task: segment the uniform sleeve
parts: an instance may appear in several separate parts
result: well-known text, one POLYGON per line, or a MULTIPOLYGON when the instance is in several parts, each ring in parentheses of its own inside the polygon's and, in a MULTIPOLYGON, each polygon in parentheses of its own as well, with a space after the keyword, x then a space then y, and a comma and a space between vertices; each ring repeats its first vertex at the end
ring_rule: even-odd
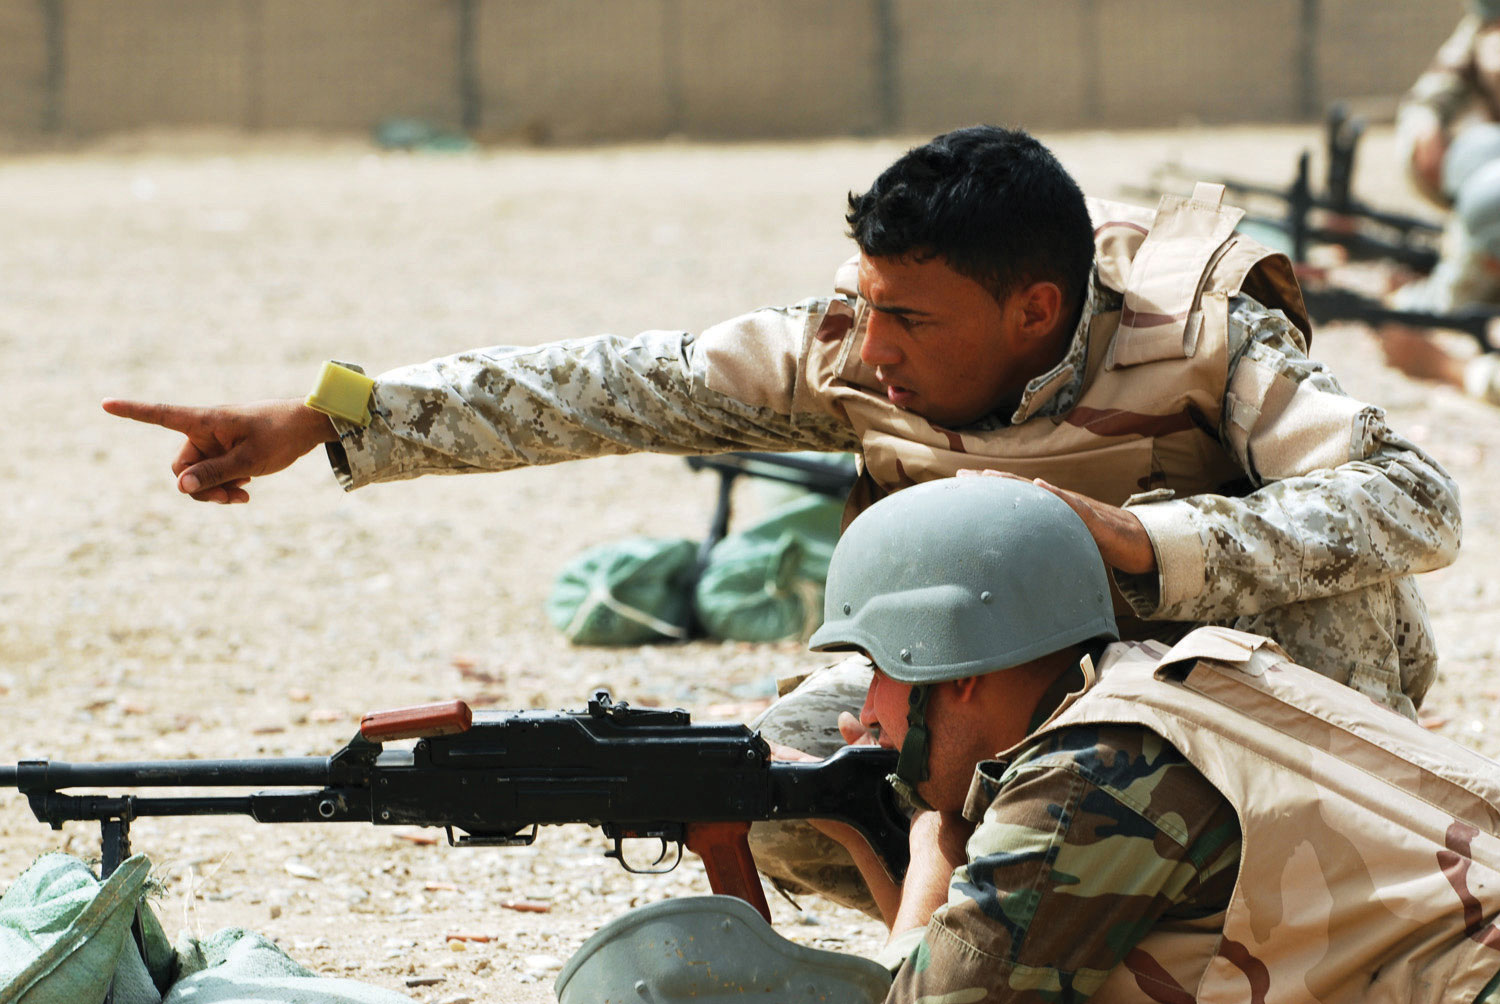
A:
POLYGON ((1476 95, 1473 79, 1473 50, 1480 23, 1477 17, 1469 15, 1462 20, 1456 30, 1438 51, 1431 63, 1403 98, 1397 113, 1397 140, 1404 159, 1409 160, 1412 145, 1418 136, 1434 127, 1447 130, 1472 103, 1476 95))
POLYGON ((525 348, 499 347, 475 350, 390 371, 377 378, 372 397, 372 420, 365 428, 335 421, 341 438, 328 449, 335 473, 346 489, 423 475, 495 471, 628 452, 699 454, 740 449, 850 451, 859 445, 851 429, 808 395, 803 375, 804 347, 827 312, 828 301, 811 300, 788 308, 758 310, 697 334, 653 330, 628 339, 610 335, 525 348))
POLYGON ((1231 362, 1219 438, 1237 460, 1253 490, 1239 498, 1208 494, 1132 506, 1153 541, 1160 570, 1147 575, 1116 575, 1116 581, 1139 617, 1207 622, 1253 613, 1295 602, 1346 593, 1383 580, 1442 567, 1454 560, 1462 533, 1457 486, 1432 457, 1387 426, 1383 410, 1348 397, 1322 365, 1304 356, 1299 335, 1284 317, 1246 297, 1238 297, 1230 313, 1231 362))
MULTIPOLYGON (((1134 969, 1132 954, 1149 929, 1167 918, 1188 921, 1216 914, 1228 905, 1239 861, 1240 833, 1232 808, 1174 748, 1143 728, 1066 729, 1009 765, 981 764, 966 814, 983 814, 968 845, 968 864, 954 872, 947 903, 935 912, 918 945, 898 970, 886 1004, 960 1000, 969 1004, 1053 1004, 1086 1001, 1123 960, 1134 969)), ((1149 964, 1139 967, 1150 979, 1157 969, 1149 964)))

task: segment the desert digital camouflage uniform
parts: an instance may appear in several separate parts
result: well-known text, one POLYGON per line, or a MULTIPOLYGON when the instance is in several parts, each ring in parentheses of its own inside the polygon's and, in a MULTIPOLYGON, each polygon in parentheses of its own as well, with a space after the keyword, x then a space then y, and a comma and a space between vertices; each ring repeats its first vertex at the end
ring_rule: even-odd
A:
POLYGON ((1197 198, 1150 211, 1090 200, 1100 234, 1095 273, 1083 319, 1061 364, 1032 381, 1017 410, 960 430, 943 429, 890 405, 874 374, 857 359, 865 325, 862 300, 844 280, 837 296, 752 312, 701 333, 650 331, 629 339, 610 336, 524 348, 479 349, 382 374, 374 385, 369 426, 342 424, 329 453, 346 488, 427 474, 490 471, 624 452, 706 453, 737 449, 858 452, 865 466, 851 509, 917 480, 948 476, 965 467, 993 467, 1047 480, 1118 506, 1145 492, 1134 510, 1151 536, 1161 570, 1148 576, 1115 576, 1126 629, 1133 635, 1175 637, 1195 623, 1224 623, 1273 635, 1300 661, 1411 715, 1431 681, 1437 662, 1428 620, 1410 575, 1450 563, 1461 533, 1456 487, 1433 459, 1386 426, 1382 410, 1347 397, 1329 373, 1305 356, 1306 336, 1283 312, 1262 306, 1274 296, 1304 328, 1307 324, 1287 261, 1232 233, 1240 213, 1197 198))
POLYGON ((1223 628, 1195 631, 1170 650, 1159 641, 1110 645, 1086 691, 1072 695, 1032 736, 977 769, 964 814, 977 824, 948 896, 927 927, 893 940, 883 961, 900 966, 887 1003, 1252 1001, 1261 1004, 1494 1000, 1500 961, 1500 766, 1291 663, 1271 641, 1223 628))
MULTIPOLYGON (((1500 20, 1500 4, 1487 0, 1474 12, 1465 17, 1403 99, 1397 115, 1397 149, 1415 188, 1445 208, 1463 199, 1457 191, 1434 190, 1412 170, 1413 152, 1418 139, 1436 128, 1451 140, 1476 123, 1500 123, 1500 20)), ((1470 233, 1460 213, 1453 213, 1444 229, 1438 263, 1430 275, 1396 290, 1389 300, 1398 309, 1437 313, 1451 312, 1476 305, 1500 305, 1500 261, 1470 233)), ((1466 363, 1463 382, 1466 394, 1500 406, 1500 361, 1490 354, 1477 356, 1466 363)), ((1478 184, 1491 184, 1488 179, 1476 179, 1478 184)))
MULTIPOLYGON (((1470 13, 1463 18, 1454 32, 1439 49, 1431 63, 1405 95, 1398 110, 1396 126, 1398 150, 1405 164, 1410 165, 1412 151, 1417 139, 1434 128, 1450 133, 1468 116, 1500 123, 1500 22, 1483 18, 1478 13, 1470 13)), ((1428 190, 1419 183, 1418 187, 1434 201, 1447 202, 1447 197, 1441 192, 1428 190)))

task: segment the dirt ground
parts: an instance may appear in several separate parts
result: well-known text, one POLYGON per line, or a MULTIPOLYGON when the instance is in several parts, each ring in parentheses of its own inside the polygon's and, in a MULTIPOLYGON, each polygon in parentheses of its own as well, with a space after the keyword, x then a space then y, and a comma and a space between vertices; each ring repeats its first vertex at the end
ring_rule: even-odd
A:
MULTIPOLYGON (((459 696, 481 707, 580 707, 596 685, 634 702, 685 706, 702 718, 747 718, 767 703, 776 678, 818 663, 798 647, 696 644, 623 650, 572 649, 546 621, 541 608, 557 569, 584 547, 634 533, 697 536, 708 524, 715 484, 671 457, 616 458, 489 477, 436 478, 342 494, 319 456, 252 488, 249 506, 196 505, 173 490, 174 435, 106 417, 96 403, 106 395, 204 403, 303 394, 325 357, 357 361, 373 371, 473 346, 665 327, 693 329, 753 307, 822 293, 846 253, 841 201, 911 143, 895 140, 716 146, 694 144, 437 155, 384 154, 357 142, 212 136, 134 137, 67 151, 16 151, 0 160, 0 389, 11 418, 0 426, 0 692, 6 709, 0 763, 37 755, 69 760, 329 754, 349 738, 362 711, 459 696)), ((412 843, 409 833, 358 825, 265 826, 229 818, 137 821, 134 847, 151 855, 164 888, 156 906, 170 934, 242 926, 267 933, 310 968, 399 990, 422 1002, 547 1002, 558 967, 599 924, 636 904, 707 890, 695 858, 668 876, 633 877, 602 856, 604 840, 581 826, 544 831, 534 848, 462 850, 412 843)), ((1500 450, 1500 413, 1446 390, 1413 383, 1382 367, 1370 334, 1356 326, 1326 326, 1312 347, 1355 395, 1387 406, 1395 426, 1432 451, 1462 485, 1467 535, 1458 562, 1423 579, 1444 656, 1441 680, 1424 707, 1430 727, 1494 756, 1500 753, 1499 499, 1488 454, 1500 450)), ((1280 183, 1318 129, 1241 129, 1046 136, 1091 193, 1113 195, 1167 157, 1280 183)), ((96 855, 97 833, 82 823, 55 834, 33 820, 19 796, 0 793, 0 886, 46 849, 96 855)), ((802 943, 867 953, 880 943, 877 924, 811 900, 773 904, 779 929, 802 943)), ((1389 132, 1372 132, 1355 188, 1378 204, 1415 207, 1391 164, 1389 132)))

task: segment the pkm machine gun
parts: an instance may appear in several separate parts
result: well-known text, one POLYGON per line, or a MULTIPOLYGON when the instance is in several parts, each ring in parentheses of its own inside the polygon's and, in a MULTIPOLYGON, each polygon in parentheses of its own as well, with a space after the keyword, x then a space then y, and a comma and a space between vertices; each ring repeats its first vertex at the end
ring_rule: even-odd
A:
POLYGON ((374 713, 363 718, 359 732, 340 751, 326 757, 83 763, 30 760, 0 770, 0 786, 19 788, 37 819, 59 829, 69 820, 96 821, 101 827, 105 876, 130 854, 129 824, 144 816, 246 815, 261 823, 338 822, 441 827, 457 847, 530 845, 541 826, 571 823, 597 825, 614 844, 608 855, 632 871, 669 871, 679 863, 683 846, 702 857, 713 891, 746 899, 769 919, 769 911, 747 842, 749 824, 757 820, 823 818, 845 821, 865 836, 895 879, 905 874, 908 824, 885 777, 895 770, 896 752, 876 747, 850 747, 821 762, 773 761, 767 741, 741 723, 693 723, 686 711, 631 707, 600 689, 582 712, 530 710, 474 713, 461 701, 374 713), (627 861, 624 840, 649 837, 661 843, 657 861, 642 869, 627 861), (247 794, 142 796, 136 789, 258 788, 247 794), (120 794, 69 794, 79 789, 126 789, 120 794), (385 749, 384 742, 416 738, 413 747, 385 749))

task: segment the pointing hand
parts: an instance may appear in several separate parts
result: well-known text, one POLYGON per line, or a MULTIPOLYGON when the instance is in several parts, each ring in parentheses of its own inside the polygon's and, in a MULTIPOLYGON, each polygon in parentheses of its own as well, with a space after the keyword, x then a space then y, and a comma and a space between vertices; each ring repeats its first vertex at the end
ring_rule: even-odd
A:
POLYGON ((244 487, 251 478, 278 472, 320 444, 338 437, 328 417, 295 399, 266 401, 234 406, 192 407, 106 398, 101 405, 109 414, 173 430, 187 437, 172 465, 180 491, 199 501, 224 504, 248 502, 249 494, 244 487))

